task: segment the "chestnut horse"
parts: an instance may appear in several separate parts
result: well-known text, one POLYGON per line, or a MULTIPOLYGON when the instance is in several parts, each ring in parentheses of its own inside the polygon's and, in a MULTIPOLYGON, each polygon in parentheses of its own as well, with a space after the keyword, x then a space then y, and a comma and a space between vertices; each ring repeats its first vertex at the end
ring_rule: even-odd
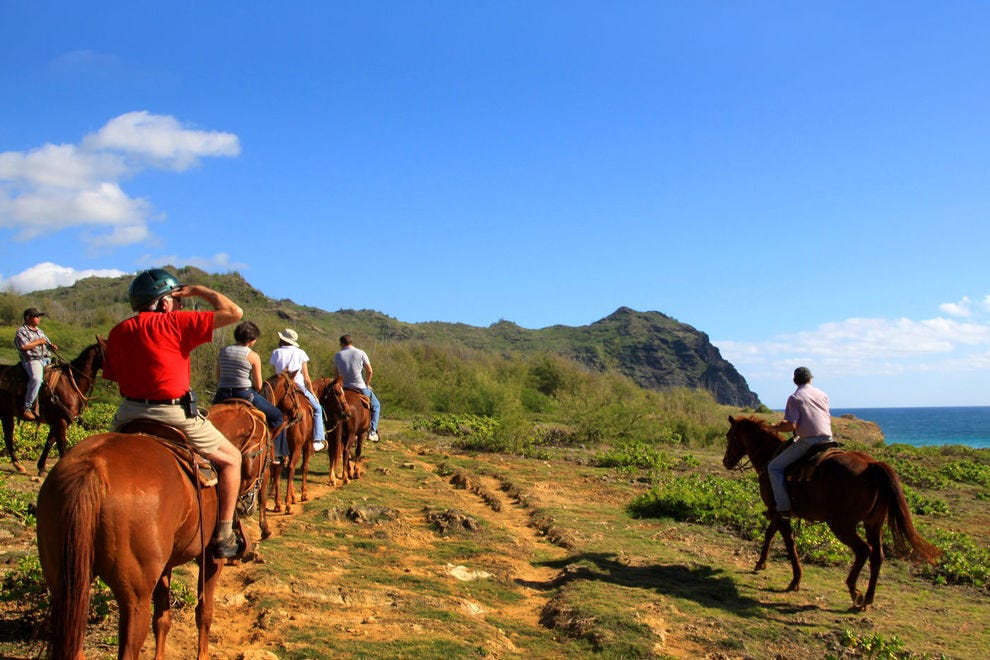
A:
MULTIPOLYGON (((50 657, 61 660, 81 658, 87 620, 91 580, 98 576, 111 588, 119 607, 118 658, 137 659, 152 622, 158 660, 165 658, 166 637, 171 626, 170 587, 172 568, 194 560, 199 563, 199 601, 196 609, 199 660, 209 659, 209 632, 213 616, 213 595, 223 562, 212 557, 209 544, 214 534, 218 512, 216 488, 203 488, 198 502, 197 488, 167 445, 150 435, 109 432, 90 436, 76 445, 53 469, 39 490, 37 509, 38 550, 43 572, 51 597, 50 657)), ((270 436, 263 416, 245 403, 222 403, 210 407, 210 420, 243 454, 238 512, 249 516, 270 451, 270 436)))
POLYGON ((350 389, 345 389, 344 394, 349 408, 348 423, 342 430, 342 449, 344 457, 344 484, 350 479, 355 479, 359 477, 359 466, 364 441, 367 437, 370 429, 371 413, 367 397, 361 392, 350 389), (350 457, 353 449, 353 459, 350 457))
POLYGON ((350 463, 350 453, 344 451, 344 444, 349 436, 349 424, 350 408, 342 385, 343 379, 339 376, 333 379, 324 377, 314 381, 314 393, 319 399, 323 409, 330 443, 328 450, 330 460, 329 479, 329 485, 336 485, 337 480, 336 474, 339 466, 341 470, 343 483, 347 483, 349 479, 350 463))
POLYGON ((290 454, 279 465, 272 465, 271 486, 274 502, 273 512, 282 512, 282 507, 279 498, 279 485, 283 469, 286 473, 285 514, 291 514, 291 506, 296 503, 293 481, 297 464, 302 457, 302 480, 300 498, 303 502, 308 501, 307 484, 310 459, 314 453, 313 438, 313 407, 294 381, 296 371, 277 374, 267 379, 263 384, 261 390, 263 396, 284 414, 287 425, 285 434, 290 454))
MULTIPOLYGON (((97 337, 97 343, 86 347, 72 362, 55 362, 46 369, 45 384, 39 393, 38 400, 40 419, 48 424, 49 430, 44 447, 37 463, 37 468, 41 476, 45 476, 47 459, 52 447, 56 446, 60 457, 64 456, 67 449, 66 436, 68 426, 78 420, 94 386, 97 372, 102 368, 105 351, 105 341, 97 337)), ((14 418, 23 408, 23 387, 17 387, 15 391, 0 391, 0 416, 6 448, 14 469, 21 473, 26 472, 15 454, 13 439, 14 418)), ((27 378, 24 368, 19 364, 9 366, 0 366, 0 380, 11 383, 26 384, 27 378)))
MULTIPOLYGON (((941 552, 921 537, 916 531, 897 475, 889 465, 859 451, 839 451, 824 457, 807 479, 789 482, 794 516, 811 521, 826 522, 837 538, 852 550, 854 558, 846 583, 855 610, 865 610, 873 601, 883 557, 882 532, 885 521, 890 529, 895 555, 915 561, 933 562, 941 552), (857 590, 857 579, 868 558, 871 569, 866 595, 857 590), (865 542, 856 531, 861 521, 867 536, 865 542)), ((755 572, 764 568, 774 534, 780 530, 792 568, 792 580, 786 590, 798 591, 802 572, 794 542, 794 534, 789 520, 777 515, 766 466, 786 442, 757 418, 730 418, 723 464, 728 469, 736 468, 743 456, 747 456, 752 466, 758 473, 761 497, 766 505, 769 522, 755 572)))

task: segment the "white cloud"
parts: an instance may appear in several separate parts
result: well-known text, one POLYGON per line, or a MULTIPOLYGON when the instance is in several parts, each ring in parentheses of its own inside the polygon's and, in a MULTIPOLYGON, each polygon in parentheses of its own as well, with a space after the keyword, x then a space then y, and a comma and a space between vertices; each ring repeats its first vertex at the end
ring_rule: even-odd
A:
POLYGON ((111 120, 95 134, 88 135, 83 141, 83 148, 93 151, 115 151, 125 153, 130 158, 155 164, 160 167, 182 171, 197 163, 202 157, 219 156, 234 157, 240 154, 239 140, 235 134, 187 129, 171 116, 153 115, 146 111, 125 113, 111 120))
POLYGON ((0 283, 18 293, 28 293, 38 290, 42 290, 71 285, 77 281, 89 277, 118 277, 127 273, 116 269, 94 269, 78 270, 49 262, 44 262, 31 267, 19 273, 0 283))
POLYGON ((13 228, 18 240, 27 241, 64 229, 85 227, 104 231, 88 231, 82 239, 93 247, 117 247, 151 240, 148 224, 153 212, 153 205, 148 199, 130 197, 121 186, 121 181, 149 169, 184 171, 207 157, 234 157, 240 154, 239 140, 235 134, 187 128, 173 117, 141 111, 127 113, 112 119, 98 131, 84 137, 80 144, 46 144, 27 152, 0 152, 0 227, 13 228))
MULTIPOLYGON (((967 316, 962 319, 939 317, 924 320, 872 318, 854 318, 823 324, 812 330, 777 335, 768 340, 755 342, 715 341, 722 355, 736 367, 754 390, 770 405, 781 405, 792 388, 789 374, 799 365, 809 366, 819 379, 842 391, 841 383, 874 383, 876 387, 859 394, 890 405, 903 405, 910 397, 939 396, 939 392, 929 392, 923 385, 927 380, 960 377, 990 370, 990 324, 967 316), (917 392, 894 392, 894 383, 918 382, 917 392)), ((970 316, 975 317, 968 297, 954 305, 970 310, 970 316)), ((921 400, 914 400, 911 405, 926 405, 921 400)), ((947 312, 945 304, 939 308, 947 312)))
POLYGON ((972 315, 971 304, 971 300, 967 297, 965 297, 957 303, 944 303, 939 306, 940 310, 952 316, 969 317, 972 315))

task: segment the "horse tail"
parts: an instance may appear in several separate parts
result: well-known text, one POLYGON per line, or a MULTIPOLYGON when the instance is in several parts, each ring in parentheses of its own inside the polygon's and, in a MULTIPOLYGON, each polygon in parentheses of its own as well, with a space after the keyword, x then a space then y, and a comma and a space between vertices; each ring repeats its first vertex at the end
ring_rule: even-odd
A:
POLYGON ((51 657, 57 659, 81 657, 89 609, 90 589, 95 553, 95 535, 103 492, 100 471, 87 460, 64 466, 68 468, 57 473, 54 512, 56 533, 54 538, 49 538, 44 541, 53 544, 52 551, 57 553, 57 580, 52 586, 50 618, 51 624, 51 657))
POLYGON ((914 527, 909 506, 904 495, 898 476, 891 466, 878 460, 868 466, 867 471, 879 492, 880 499, 887 504, 887 522, 893 538, 895 554, 901 558, 932 563, 941 555, 940 550, 920 536, 914 527))

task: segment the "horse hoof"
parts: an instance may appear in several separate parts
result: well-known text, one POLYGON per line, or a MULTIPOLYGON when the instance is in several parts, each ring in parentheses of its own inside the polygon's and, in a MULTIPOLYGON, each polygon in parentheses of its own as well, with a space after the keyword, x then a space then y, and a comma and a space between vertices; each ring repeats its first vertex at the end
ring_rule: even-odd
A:
POLYGON ((754 573, 759 572, 765 570, 766 566, 766 564, 762 562, 758 563, 757 563, 753 570, 754 573))

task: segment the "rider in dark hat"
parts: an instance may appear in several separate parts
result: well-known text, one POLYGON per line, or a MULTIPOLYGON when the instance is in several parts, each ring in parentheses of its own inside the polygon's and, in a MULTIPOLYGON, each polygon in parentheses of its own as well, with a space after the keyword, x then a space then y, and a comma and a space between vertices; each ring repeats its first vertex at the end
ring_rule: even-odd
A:
POLYGON ((21 418, 28 420, 36 420, 37 416, 34 410, 37 398, 43 381, 45 366, 50 363, 50 354, 49 349, 57 350, 57 346, 51 342, 39 325, 41 317, 46 314, 35 307, 31 307, 23 311, 24 324, 17 330, 14 339, 14 344, 19 350, 21 363, 28 374, 28 381, 21 418))
POLYGON ((788 518, 791 514, 791 503, 786 484, 785 472, 789 466, 804 456, 814 445, 831 440, 832 433, 829 397, 825 392, 811 385, 812 374, 809 368, 801 366, 795 369, 793 379, 797 389, 787 400, 783 421, 769 427, 777 431, 793 431, 797 436, 793 444, 781 452, 768 464, 768 474, 775 499, 777 512, 781 517, 788 518))

